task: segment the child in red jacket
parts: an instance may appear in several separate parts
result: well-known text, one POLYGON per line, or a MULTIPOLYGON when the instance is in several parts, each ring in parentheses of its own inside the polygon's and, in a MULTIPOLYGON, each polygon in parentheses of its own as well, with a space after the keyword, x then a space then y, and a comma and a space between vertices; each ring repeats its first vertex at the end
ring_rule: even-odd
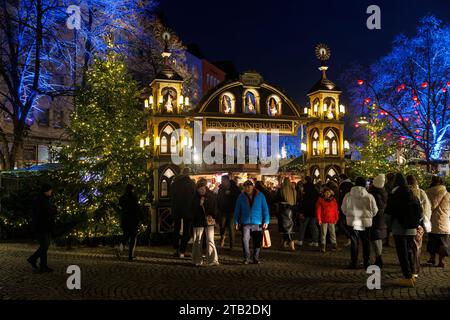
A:
POLYGON ((333 251, 337 250, 337 245, 335 229, 335 225, 338 220, 338 207, 337 202, 330 188, 325 187, 322 191, 322 196, 317 200, 316 207, 316 217, 321 229, 321 251, 324 252, 326 251, 326 239, 327 231, 329 231, 330 237, 331 242, 333 247, 333 251))

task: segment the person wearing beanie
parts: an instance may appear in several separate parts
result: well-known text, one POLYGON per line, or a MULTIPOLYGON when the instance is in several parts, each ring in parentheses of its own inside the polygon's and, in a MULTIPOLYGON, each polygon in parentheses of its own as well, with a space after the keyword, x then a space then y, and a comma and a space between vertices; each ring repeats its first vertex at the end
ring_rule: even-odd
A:
POLYGON ((372 225, 372 219, 378 213, 378 208, 375 199, 366 189, 366 181, 363 177, 358 177, 355 182, 355 186, 345 196, 341 207, 346 219, 347 224, 350 229, 351 239, 351 262, 349 266, 350 269, 357 269, 359 241, 362 241, 363 253, 363 263, 365 270, 370 265, 369 261, 370 257, 370 250, 369 229, 372 225))
POLYGON ((39 194, 34 201, 33 206, 33 210, 32 223, 34 235, 39 244, 39 247, 27 260, 35 270, 39 270, 41 272, 52 272, 53 270, 47 266, 47 254, 50 242, 50 237, 54 227, 56 211, 52 205, 50 200, 53 191, 51 186, 48 184, 43 184, 39 194), (38 269, 37 262, 38 258, 40 262, 38 269))
POLYGON ((369 236, 373 248, 375 253, 375 264, 381 268, 383 267, 382 256, 383 243, 383 239, 387 237, 387 226, 385 222, 384 216, 384 212, 387 204, 388 198, 388 194, 384 187, 385 185, 385 174, 380 174, 374 178, 371 186, 369 192, 375 199, 377 205, 378 211, 372 221, 372 225, 369 236))

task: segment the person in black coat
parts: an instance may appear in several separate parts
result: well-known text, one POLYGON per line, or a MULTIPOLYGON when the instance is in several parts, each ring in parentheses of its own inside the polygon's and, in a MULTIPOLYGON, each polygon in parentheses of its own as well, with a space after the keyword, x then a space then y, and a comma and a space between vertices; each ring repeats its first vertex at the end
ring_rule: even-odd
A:
POLYGON ((374 197, 377 205, 378 210, 377 214, 373 217, 372 224, 369 235, 371 241, 376 255, 375 264, 381 268, 383 267, 382 257, 383 239, 385 239, 387 235, 387 226, 385 222, 384 212, 387 205, 388 198, 388 194, 384 187, 385 181, 385 177, 383 173, 375 177, 369 191, 374 197))
POLYGON ((221 184, 219 188, 217 199, 217 203, 219 216, 220 234, 221 237, 220 246, 223 247, 225 242, 225 233, 227 229, 229 233, 230 249, 232 249, 235 241, 234 211, 237 199, 241 192, 235 183, 228 175, 222 176, 221 184))
POLYGON ((176 251, 175 255, 183 259, 185 254, 187 245, 191 236, 192 222, 192 203, 196 190, 194 181, 188 176, 189 170, 188 168, 184 168, 182 174, 176 177, 175 178, 170 188, 171 198, 172 214, 174 218, 174 247, 176 251), (180 238, 181 225, 183 221, 183 234, 180 238))
POLYGON ((319 235, 319 231, 317 226, 315 210, 316 203, 319 196, 319 192, 315 186, 312 182, 312 178, 308 175, 305 179, 306 182, 303 187, 304 192, 303 201, 303 213, 304 214, 300 215, 299 246, 303 245, 304 235, 305 237, 306 228, 309 226, 312 238, 311 246, 318 247, 319 235))
POLYGON ((132 261, 133 260, 137 237, 139 226, 140 221, 142 217, 142 213, 141 209, 139 205, 137 196, 133 192, 134 186, 129 183, 126 187, 125 193, 119 198, 119 205, 121 209, 121 225, 123 233, 123 238, 122 242, 125 246, 129 241, 129 260, 132 261))
POLYGON ((50 237, 54 227, 56 211, 51 203, 52 187, 48 184, 43 184, 40 193, 33 203, 33 210, 32 223, 34 234, 39 244, 39 248, 27 260, 33 268, 42 272, 52 272, 53 270, 47 266, 47 254, 50 242, 50 237), (38 269, 37 262, 38 258, 41 261, 38 269))

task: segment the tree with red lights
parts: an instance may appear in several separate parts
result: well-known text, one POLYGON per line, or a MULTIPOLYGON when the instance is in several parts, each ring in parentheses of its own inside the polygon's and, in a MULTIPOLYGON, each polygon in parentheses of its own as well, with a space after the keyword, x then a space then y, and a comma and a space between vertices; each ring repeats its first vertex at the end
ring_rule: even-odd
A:
POLYGON ((363 105, 363 111, 373 100, 379 108, 379 115, 386 118, 390 123, 389 129, 394 137, 406 148, 413 151, 428 162, 442 158, 444 151, 449 151, 450 125, 450 101, 449 97, 450 83, 450 26, 432 16, 428 16, 422 19, 415 35, 411 38, 401 34, 394 40, 392 51, 380 59, 361 75, 353 81, 354 85, 350 89, 351 97, 355 105, 363 105))

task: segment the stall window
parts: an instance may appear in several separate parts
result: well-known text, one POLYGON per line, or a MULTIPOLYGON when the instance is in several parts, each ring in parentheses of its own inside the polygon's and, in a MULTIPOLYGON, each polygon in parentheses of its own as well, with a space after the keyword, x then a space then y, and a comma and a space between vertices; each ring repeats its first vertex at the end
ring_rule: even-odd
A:
POLYGON ((312 155, 314 156, 318 156, 319 154, 319 134, 317 129, 314 129, 311 134, 312 146, 312 155))
POLYGON ((338 155, 338 149, 337 136, 334 130, 330 129, 328 129, 325 134, 324 139, 324 151, 325 155, 338 155))

